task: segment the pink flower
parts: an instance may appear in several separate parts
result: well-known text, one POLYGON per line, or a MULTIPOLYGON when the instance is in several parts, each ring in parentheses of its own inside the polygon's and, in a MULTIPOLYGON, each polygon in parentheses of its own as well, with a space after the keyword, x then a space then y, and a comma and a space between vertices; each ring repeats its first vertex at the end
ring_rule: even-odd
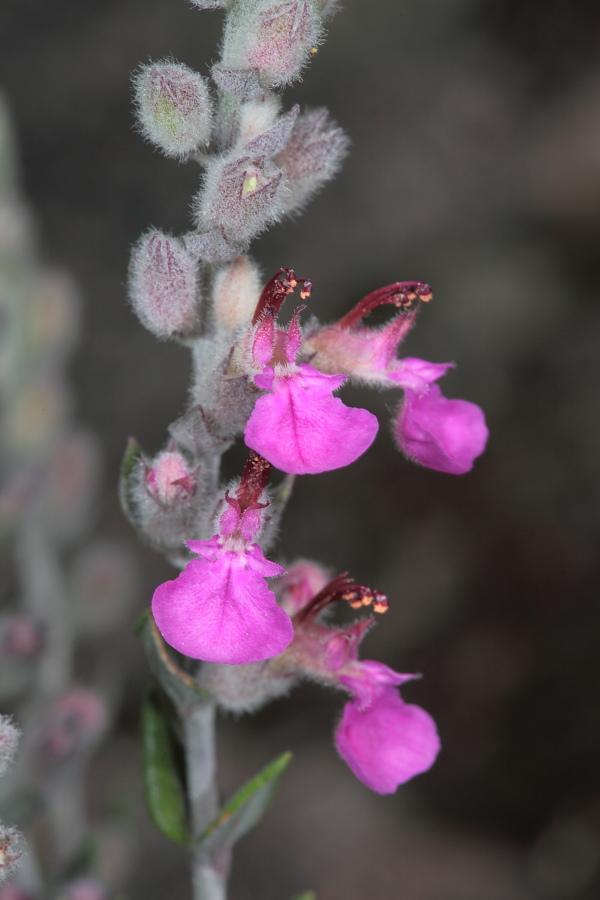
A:
POLYGON ((325 372, 335 370, 383 387, 401 387, 406 394, 397 423, 397 436, 400 447, 409 458, 430 468, 454 474, 461 474, 471 470, 474 459, 485 450, 488 433, 483 412, 475 404, 461 400, 446 400, 435 382, 454 366, 450 363, 433 363, 417 358, 396 358, 397 348, 414 324, 420 301, 427 302, 431 299, 431 289, 419 281, 392 284, 368 295, 336 324, 316 330, 305 342, 304 347, 318 368, 325 372), (381 305, 392 305, 400 310, 391 322, 378 329, 367 328, 360 323, 366 315, 381 305))
MULTIPOLYGON (((344 689, 351 694, 352 699, 346 703, 335 738, 338 751, 355 775, 372 790, 382 794, 394 792, 399 785, 430 768, 436 758, 440 745, 435 724, 429 714, 419 707, 404 703, 396 688, 417 676, 398 673, 380 662, 357 658, 360 642, 373 623, 373 619, 362 619, 344 628, 331 627, 319 620, 323 611, 334 601, 344 599, 353 608, 372 607, 375 612, 384 612, 388 605, 386 596, 338 575, 309 600, 302 603, 294 616, 295 635, 293 643, 278 662, 278 669, 285 671, 286 663, 291 670, 344 689)), ((294 585, 285 585, 284 594, 294 585)), ((296 567, 292 566, 287 581, 296 567)), ((297 573, 302 578, 302 568, 297 573)))
MULTIPOLYGON (((252 362, 261 371, 253 378, 257 387, 269 392, 258 399, 245 428, 246 444, 281 470, 293 474, 314 474, 342 467, 354 462, 372 444, 378 429, 378 419, 366 410, 347 407, 332 394, 346 381, 345 376, 333 373, 325 374, 306 363, 297 364, 296 360, 302 341, 298 318, 302 307, 297 308, 286 333, 275 327, 275 320, 283 300, 299 284, 291 270, 280 270, 265 287, 255 315, 252 350, 252 362)), ((309 296, 310 284, 302 281, 301 296, 309 296)))
POLYGON ((427 392, 420 395, 411 390, 407 390, 405 399, 400 409, 396 429, 398 443, 407 456, 417 462, 432 469, 453 474, 462 474, 471 470, 475 458, 485 450, 488 434, 483 411, 476 404, 458 399, 451 400, 444 397, 438 385, 431 384, 427 392))
POLYGON ((155 591, 152 602, 152 610, 158 628, 166 642, 186 656, 216 663, 235 664, 258 662, 280 654, 293 638, 293 626, 287 613, 278 606, 264 579, 282 574, 285 569, 265 558, 259 545, 252 542, 261 527, 260 510, 268 504, 257 502, 264 485, 260 479, 270 468, 266 462, 252 455, 234 499, 225 494, 227 506, 220 519, 220 533, 207 541, 187 541, 188 548, 203 558, 190 561, 178 578, 160 585, 155 591), (257 487, 256 467, 262 464, 257 487))
POLYGON ((258 399, 245 430, 245 442, 249 447, 262 455, 282 471, 295 474, 314 474, 339 468, 352 463, 366 451, 375 438, 378 428, 377 418, 366 410, 346 407, 341 400, 331 394, 346 381, 345 376, 324 374, 307 364, 291 365, 280 375, 272 366, 266 366, 262 375, 256 376, 254 380, 258 387, 271 392, 258 399))
POLYGON ((430 768, 433 764, 441 747, 434 721, 427 712, 418 706, 405 703, 396 689, 390 686, 380 688, 366 708, 356 698, 345 705, 343 715, 335 737, 337 749, 354 774, 369 788, 380 794, 394 793, 399 785, 430 768))

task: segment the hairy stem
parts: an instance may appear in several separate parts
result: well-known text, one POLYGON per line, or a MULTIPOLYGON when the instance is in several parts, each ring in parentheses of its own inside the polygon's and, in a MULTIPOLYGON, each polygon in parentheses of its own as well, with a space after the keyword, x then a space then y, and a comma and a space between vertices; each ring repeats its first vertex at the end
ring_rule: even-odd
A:
MULTIPOLYGON (((218 812, 218 797, 215 728, 215 705, 213 701, 206 701, 184 715, 183 720, 191 830, 193 843, 197 842, 218 812)), ((226 884, 230 861, 229 854, 224 858, 214 858, 199 847, 193 850, 192 859, 194 900, 226 900, 226 884)))

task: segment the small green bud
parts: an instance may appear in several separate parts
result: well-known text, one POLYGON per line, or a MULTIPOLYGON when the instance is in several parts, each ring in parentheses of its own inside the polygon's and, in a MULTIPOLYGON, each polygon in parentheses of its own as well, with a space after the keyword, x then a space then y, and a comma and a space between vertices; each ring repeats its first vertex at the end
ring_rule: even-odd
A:
POLYGON ((211 102, 206 82, 201 76, 186 66, 175 62, 162 61, 148 66, 142 66, 134 78, 135 96, 139 126, 145 137, 157 146, 169 157, 183 158, 208 142, 211 134, 212 116, 211 102))

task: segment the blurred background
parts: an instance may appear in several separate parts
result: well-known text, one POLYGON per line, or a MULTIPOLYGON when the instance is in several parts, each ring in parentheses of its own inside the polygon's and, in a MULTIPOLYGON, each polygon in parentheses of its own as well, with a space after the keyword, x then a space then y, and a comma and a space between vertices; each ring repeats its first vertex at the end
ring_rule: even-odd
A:
MULTIPOLYGON (((299 480, 277 547, 280 559, 316 558, 390 595, 391 610, 363 646, 364 655, 425 677, 402 692, 435 715, 444 748, 434 769, 387 799, 370 794, 336 756, 330 736, 343 699, 309 685, 251 718, 223 719, 219 733, 223 789, 227 794, 285 748, 296 758, 271 813, 235 852, 231 900, 282 900, 310 886, 322 900, 591 900, 600 896, 600 624, 598 539, 600 511, 600 304, 600 4, 589 0, 347 0, 301 82, 286 92, 286 104, 326 105, 353 142, 341 175, 295 220, 274 228, 252 246, 267 278, 282 265, 315 282, 311 309, 327 322, 376 287, 397 280, 427 280, 435 294, 404 347, 405 354, 458 364, 444 380, 444 393, 481 404, 492 432, 488 450, 466 477, 420 469, 399 457, 385 423, 400 398, 357 391, 346 399, 376 411, 383 424, 374 448, 351 468, 299 480)), ((84 299, 82 337, 71 367, 77 416, 101 441, 105 470, 98 529, 123 540, 137 557, 142 584, 131 624, 172 568, 138 542, 118 509, 115 480, 127 437, 134 434, 149 453, 162 447, 168 425, 184 408, 189 370, 187 351, 149 336, 126 305, 125 282, 130 247, 150 224, 175 234, 187 230, 199 170, 169 161, 146 145, 132 126, 130 75, 138 63, 172 56, 206 75, 217 54, 222 15, 194 10, 182 0, 2 0, 0 7, 0 84, 11 104, 21 151, 23 188, 37 216, 42 257, 71 269, 84 299)), ((89 801, 93 812, 111 795, 138 821, 143 843, 128 861, 127 893, 131 900, 190 896, 185 854, 154 833, 142 809, 137 750, 138 707, 148 677, 141 649, 127 628, 109 651, 128 674, 114 738, 104 744, 93 770, 89 801)), ((232 453, 232 473, 243 457, 232 453)))

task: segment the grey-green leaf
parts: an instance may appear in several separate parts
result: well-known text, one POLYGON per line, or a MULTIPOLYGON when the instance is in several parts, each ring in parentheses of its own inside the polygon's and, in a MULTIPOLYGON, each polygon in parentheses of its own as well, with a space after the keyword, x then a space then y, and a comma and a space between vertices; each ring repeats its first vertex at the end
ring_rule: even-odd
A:
POLYGON ((293 754, 286 752, 271 763, 242 787, 226 805, 200 838, 200 846, 211 854, 223 849, 229 849, 244 835, 258 823, 274 798, 283 774, 291 760, 293 754))
POLYGON ((316 900, 316 894, 312 891, 308 891, 302 893, 295 896, 292 900, 316 900))
POLYGON ((160 707, 156 693, 149 694, 143 706, 142 721, 142 751, 143 779, 146 801, 152 821, 160 832, 174 842, 186 845, 189 841, 185 792, 176 765, 173 737, 167 721, 160 707))
POLYGON ((137 635, 141 640, 145 649, 151 671, 174 704, 180 714, 184 716, 202 704, 212 702, 210 695, 189 675, 181 670, 174 660, 156 626, 150 610, 146 610, 140 617, 135 629, 137 635))

